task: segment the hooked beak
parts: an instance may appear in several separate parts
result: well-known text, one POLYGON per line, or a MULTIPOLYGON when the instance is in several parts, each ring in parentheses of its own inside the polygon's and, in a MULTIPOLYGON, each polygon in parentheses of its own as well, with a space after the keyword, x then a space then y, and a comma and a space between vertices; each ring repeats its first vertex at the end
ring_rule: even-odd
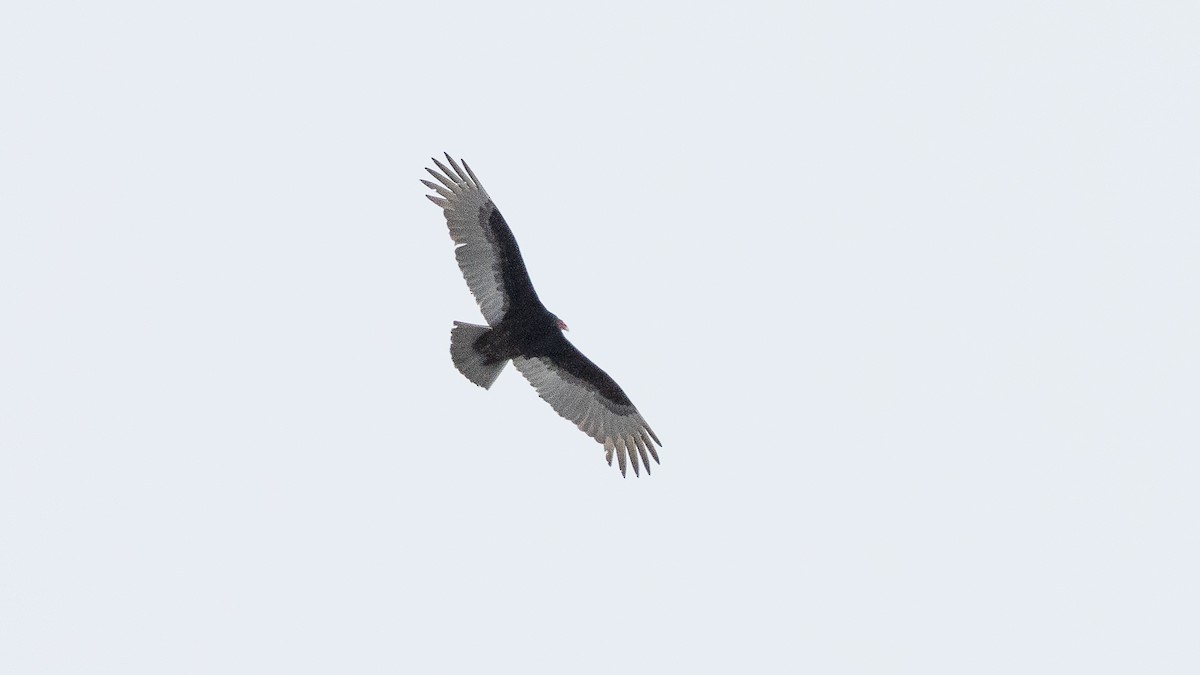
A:
POLYGON ((567 324, 560 319, 556 319, 558 328, 563 331, 569 331, 567 324))

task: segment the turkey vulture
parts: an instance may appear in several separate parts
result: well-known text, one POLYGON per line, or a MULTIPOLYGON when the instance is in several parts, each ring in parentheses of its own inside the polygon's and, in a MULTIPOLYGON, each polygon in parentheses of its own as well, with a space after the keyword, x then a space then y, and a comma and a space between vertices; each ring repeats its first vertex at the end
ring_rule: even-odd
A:
POLYGON ((567 325, 546 309, 535 292, 511 229, 465 160, 460 164, 446 154, 449 168, 434 157, 438 171, 425 168, 438 182, 420 181, 438 195, 425 195, 443 209, 460 269, 488 324, 484 326, 455 321, 451 334, 450 354, 455 367, 470 381, 488 390, 509 360, 558 414, 577 425, 581 430, 604 445, 607 462, 611 465, 615 450, 622 476, 626 474, 627 458, 637 476, 640 462, 650 474, 649 457, 660 462, 654 443, 662 444, 618 384, 570 343, 563 334, 567 325))

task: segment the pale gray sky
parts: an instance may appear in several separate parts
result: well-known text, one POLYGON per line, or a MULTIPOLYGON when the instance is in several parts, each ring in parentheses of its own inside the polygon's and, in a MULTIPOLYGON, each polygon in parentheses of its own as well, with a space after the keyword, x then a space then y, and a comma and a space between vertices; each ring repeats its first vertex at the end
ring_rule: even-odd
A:
POLYGON ((365 673, 1194 673, 1200 671, 1200 458, 1200 124, 1200 9, 1187 2, 821 3, 329 3, 13 3, 0 13, 0 493, 0 673, 365 673), (622 480, 598 445, 556 415, 512 368, 486 393, 456 373, 447 354, 451 320, 481 320, 456 266, 443 218, 418 182, 432 153, 466 157, 512 225, 543 301, 571 325, 571 339, 621 383, 665 443, 653 477, 622 480))

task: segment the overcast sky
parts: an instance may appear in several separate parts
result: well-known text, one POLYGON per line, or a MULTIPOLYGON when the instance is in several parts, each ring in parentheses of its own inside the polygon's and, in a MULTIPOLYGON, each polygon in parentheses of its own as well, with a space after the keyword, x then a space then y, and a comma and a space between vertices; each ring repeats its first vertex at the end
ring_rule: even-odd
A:
POLYGON ((0 11, 0 663, 9 674, 370 673, 1200 673, 1200 430, 1200 10, 1193 2, 801 3, 238 3, 15 2, 0 11), (571 326, 570 339, 619 381, 665 443, 652 477, 622 479, 598 445, 554 413, 512 367, 485 393, 458 374, 447 355, 452 320, 482 321, 457 268, 443 218, 418 182, 433 153, 466 157, 512 226, 543 302, 571 326))

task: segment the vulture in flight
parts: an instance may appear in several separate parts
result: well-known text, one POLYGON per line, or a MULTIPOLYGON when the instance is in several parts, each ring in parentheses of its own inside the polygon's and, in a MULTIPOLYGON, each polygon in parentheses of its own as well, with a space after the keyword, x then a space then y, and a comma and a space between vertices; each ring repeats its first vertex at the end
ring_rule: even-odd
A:
POLYGON ((534 289, 511 229, 469 166, 446 155, 448 166, 433 158, 438 170, 426 169, 437 182, 421 180, 435 194, 425 195, 443 210, 454 243, 457 263, 487 322, 485 326, 455 321, 451 334, 450 354, 455 367, 470 381, 488 390, 509 360, 557 413, 603 445, 610 466, 615 453, 623 477, 628 463, 638 476, 640 463, 650 474, 649 458, 660 461, 654 444, 662 444, 619 385, 565 338, 566 324, 545 308, 534 289))

